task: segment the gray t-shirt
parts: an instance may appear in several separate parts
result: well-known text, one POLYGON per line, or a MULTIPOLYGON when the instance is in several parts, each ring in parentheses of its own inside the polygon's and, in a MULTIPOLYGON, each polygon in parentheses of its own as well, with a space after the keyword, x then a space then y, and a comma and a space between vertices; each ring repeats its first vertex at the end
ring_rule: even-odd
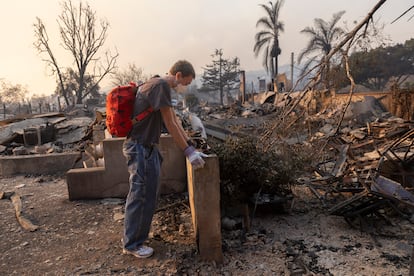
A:
POLYGON ((160 108, 168 106, 172 107, 171 98, 171 90, 167 82, 161 78, 152 78, 141 86, 138 90, 134 105, 134 110, 133 115, 134 117, 146 110, 151 106, 154 110, 150 114, 141 121, 137 122, 133 127, 129 136, 132 139, 141 144, 146 145, 158 144, 161 133, 162 125, 163 123, 160 108))

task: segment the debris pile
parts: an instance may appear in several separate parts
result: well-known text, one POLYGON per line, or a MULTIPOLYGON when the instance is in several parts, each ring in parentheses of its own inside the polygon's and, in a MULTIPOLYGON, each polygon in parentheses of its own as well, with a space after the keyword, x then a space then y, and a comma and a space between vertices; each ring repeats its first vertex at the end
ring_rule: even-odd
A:
POLYGON ((81 150, 84 146, 85 140, 87 140, 89 134, 88 130, 93 122, 92 118, 88 117, 72 117, 66 116, 62 113, 44 113, 46 114, 29 115, 1 121, 0 126, 0 154, 5 156, 12 155, 45 154, 55 152, 61 152, 81 150))
MULTIPOLYGON (((337 202, 340 196, 348 198, 345 202, 341 202, 335 206, 331 206, 330 213, 336 215, 341 215, 348 219, 351 218, 369 216, 382 210, 384 206, 390 206, 396 210, 402 204, 414 207, 414 197, 411 192, 414 185, 412 172, 414 168, 414 123, 392 116, 388 113, 383 113, 380 118, 369 113, 365 120, 353 121, 347 124, 342 124, 338 127, 325 122, 310 139, 311 142, 324 140, 326 144, 322 160, 315 166, 313 176, 300 178, 299 182, 308 186, 311 191, 319 198, 324 206, 337 202)), ((398 213, 403 214, 401 208, 398 213)), ((354 119, 358 117, 353 114, 354 119)))
MULTIPOLYGON (((279 187, 281 183, 289 184, 289 179, 267 180, 258 177, 258 171, 265 171, 269 168, 285 171, 290 178, 295 179, 301 185, 306 185, 326 208, 330 208, 331 214, 344 216, 346 218, 358 216, 370 216, 376 212, 383 212, 383 208, 390 207, 402 214, 412 213, 406 209, 414 206, 412 193, 414 182, 412 171, 414 170, 414 123, 391 115, 375 97, 366 96, 362 99, 352 103, 348 106, 330 100, 331 104, 318 106, 320 112, 313 114, 305 103, 311 103, 305 98, 283 117, 283 109, 288 110, 290 106, 277 106, 272 114, 262 117, 244 118, 240 116, 231 118, 227 109, 213 116, 205 123, 209 128, 214 126, 214 133, 222 127, 223 136, 236 138, 238 147, 234 147, 232 154, 223 155, 220 161, 223 188, 222 196, 229 194, 232 200, 237 199, 246 190, 236 186, 244 184, 257 193, 262 186, 279 187), (245 151, 253 147, 257 155, 259 147, 278 154, 274 159, 280 161, 265 165, 262 160, 257 160, 245 151), (245 144, 242 142, 245 137, 256 138, 253 142, 245 144), (232 174, 238 177, 226 182, 224 177, 232 174), (238 157, 243 156, 230 167, 228 163, 238 157), (252 175, 255 181, 249 180, 252 175), (227 118, 221 120, 212 118, 227 118), (283 165, 290 164, 288 168, 283 165), (227 163, 227 167, 222 167, 227 163)), ((297 96, 292 95, 290 103, 294 102, 297 96)), ((231 145, 225 147, 229 151, 231 145)))

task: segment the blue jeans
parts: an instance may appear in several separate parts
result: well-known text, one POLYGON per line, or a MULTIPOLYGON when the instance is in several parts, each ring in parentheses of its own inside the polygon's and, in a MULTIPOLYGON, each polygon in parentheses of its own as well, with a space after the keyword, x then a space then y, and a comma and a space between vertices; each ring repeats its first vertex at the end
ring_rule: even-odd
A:
POLYGON ((125 248, 129 250, 135 250, 145 242, 148 237, 154 212, 155 212, 159 183, 162 158, 158 150, 155 146, 144 146, 128 139, 123 143, 123 153, 127 160, 128 170, 130 175, 129 178, 130 187, 125 206, 124 233, 123 243, 125 248))

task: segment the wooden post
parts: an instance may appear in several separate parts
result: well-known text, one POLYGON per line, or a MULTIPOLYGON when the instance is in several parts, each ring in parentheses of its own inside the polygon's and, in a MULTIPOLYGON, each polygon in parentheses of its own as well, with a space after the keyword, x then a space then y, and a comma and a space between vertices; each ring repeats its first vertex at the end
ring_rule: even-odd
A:
POLYGON ((58 107, 58 111, 61 112, 62 110, 60 100, 60 96, 57 96, 58 107))
POLYGON ((413 245, 411 259, 410 265, 409 276, 414 276, 414 247, 413 245))
POLYGON ((220 197, 220 187, 219 164, 217 155, 212 155, 203 159, 206 161, 204 168, 195 170, 192 167, 191 163, 187 160, 188 191, 194 229, 197 244, 201 259, 205 261, 214 261, 217 263, 223 263, 221 232, 220 197))
POLYGON ((241 98, 241 102, 242 104, 245 103, 246 99, 246 94, 245 77, 245 71, 241 70, 243 71, 240 71, 240 88, 241 98))

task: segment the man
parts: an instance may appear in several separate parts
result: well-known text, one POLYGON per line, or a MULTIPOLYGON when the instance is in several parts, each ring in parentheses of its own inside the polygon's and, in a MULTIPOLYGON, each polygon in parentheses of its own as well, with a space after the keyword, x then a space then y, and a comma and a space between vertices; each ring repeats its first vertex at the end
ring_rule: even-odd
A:
POLYGON ((150 112, 144 119, 136 123, 124 143, 123 152, 127 159, 128 170, 130 175, 129 179, 130 187, 125 206, 125 212, 123 246, 123 253, 133 255, 139 258, 146 258, 152 256, 154 250, 144 244, 148 237, 156 205, 162 158, 157 148, 163 123, 180 149, 182 149, 194 168, 200 168, 204 166, 203 154, 199 152, 190 144, 187 136, 176 116, 171 101, 171 88, 180 93, 195 77, 194 67, 188 61, 180 60, 172 66, 167 76, 152 78, 141 86, 137 94, 134 107, 134 118, 145 112, 150 112))

